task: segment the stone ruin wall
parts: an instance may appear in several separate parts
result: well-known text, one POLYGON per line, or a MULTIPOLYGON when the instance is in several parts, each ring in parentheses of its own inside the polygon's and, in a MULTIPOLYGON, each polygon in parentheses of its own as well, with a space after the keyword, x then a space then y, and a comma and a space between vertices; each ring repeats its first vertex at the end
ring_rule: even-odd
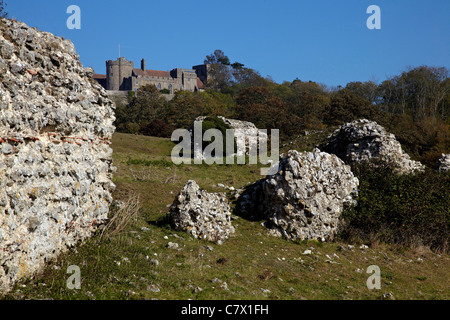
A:
POLYGON ((84 68, 71 42, 12 20, 0 19, 0 264, 0 293, 5 292, 19 279, 35 274, 50 260, 63 251, 89 236, 106 220, 115 185, 111 181, 114 168, 112 164, 112 150, 109 144, 113 133, 114 107, 103 88, 92 79, 93 70, 84 68))

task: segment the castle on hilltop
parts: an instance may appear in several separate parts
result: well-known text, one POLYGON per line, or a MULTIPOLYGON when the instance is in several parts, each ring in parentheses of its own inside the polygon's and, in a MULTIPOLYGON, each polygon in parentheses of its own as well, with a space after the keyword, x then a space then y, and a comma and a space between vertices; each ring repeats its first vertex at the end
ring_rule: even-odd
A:
POLYGON ((108 91, 135 91, 142 86, 150 84, 156 86, 158 90, 166 90, 172 94, 176 91, 201 91, 205 89, 204 83, 207 79, 207 65, 199 65, 195 66, 191 69, 176 68, 170 71, 150 70, 146 69, 146 63, 145 59, 141 59, 141 69, 134 68, 134 62, 126 60, 123 56, 114 61, 110 60, 106 61, 106 75, 100 74, 94 74, 93 78, 108 91))

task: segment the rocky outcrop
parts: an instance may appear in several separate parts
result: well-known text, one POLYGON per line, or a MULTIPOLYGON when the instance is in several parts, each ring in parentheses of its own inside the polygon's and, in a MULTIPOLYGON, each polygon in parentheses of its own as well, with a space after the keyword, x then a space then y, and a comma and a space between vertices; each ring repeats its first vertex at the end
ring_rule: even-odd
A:
POLYGON ((361 119, 345 124, 331 134, 324 145, 320 146, 320 149, 326 152, 335 154, 348 164, 367 160, 376 159, 393 167, 394 171, 401 174, 406 173, 411 173, 423 170, 424 166, 420 162, 411 160, 408 154, 403 151, 401 146, 393 134, 388 134, 383 127, 372 121, 361 119))
POLYGON ((189 180, 177 196, 171 206, 168 214, 168 218, 173 227, 177 230, 186 231, 190 233, 194 238, 202 239, 220 243, 229 238, 229 236, 235 232, 234 228, 231 224, 231 217, 230 206, 224 193, 209 193, 199 188, 198 184, 194 180, 189 180))
MULTIPOLYGON (((250 122, 232 119, 228 119, 221 116, 217 116, 228 126, 234 130, 234 137, 237 144, 237 151, 236 155, 239 156, 249 155, 249 151, 250 141, 254 142, 258 150, 259 146, 259 143, 265 143, 268 141, 268 137, 267 133, 261 132, 259 130, 254 124, 250 122)), ((190 130, 191 134, 193 133, 195 123, 204 121, 208 117, 204 116, 200 116, 195 119, 194 123, 189 130, 190 130)), ((195 154, 195 158, 203 158, 203 155, 199 154, 195 154)), ((193 135, 192 137, 192 145, 194 145, 193 135)), ((224 147, 224 153, 225 151, 225 145, 224 147)))
POLYGON ((442 154, 442 157, 437 161, 436 168, 439 172, 449 172, 450 170, 450 154, 442 154))
POLYGON ((65 249, 90 236, 107 217, 114 187, 112 181, 112 150, 109 145, 114 129, 113 105, 102 88, 92 80, 93 70, 84 68, 78 59, 73 43, 69 41, 27 26, 23 23, 1 19, 0 24, 0 264, 0 291, 5 291, 17 280, 35 273, 49 260, 65 249))
POLYGON ((218 118, 223 119, 224 123, 231 127, 234 131, 235 141, 242 141, 245 146, 245 152, 238 148, 237 153, 238 156, 241 156, 245 154, 248 155, 249 153, 249 147, 250 141, 257 141, 257 145, 259 146, 259 143, 264 143, 268 140, 268 136, 266 133, 260 132, 258 128, 251 122, 232 119, 228 119, 220 116, 218 118))
MULTIPOLYGON (((359 181, 352 173, 349 166, 336 156, 323 152, 299 152, 292 150, 285 155, 280 162, 278 173, 272 176, 268 176, 262 183, 263 198, 265 215, 268 221, 267 225, 271 228, 271 233, 292 240, 316 239, 324 241, 333 238, 338 229, 340 216, 345 205, 352 203, 353 199, 357 192, 359 181)), ((260 185, 261 181, 256 184, 260 185)))

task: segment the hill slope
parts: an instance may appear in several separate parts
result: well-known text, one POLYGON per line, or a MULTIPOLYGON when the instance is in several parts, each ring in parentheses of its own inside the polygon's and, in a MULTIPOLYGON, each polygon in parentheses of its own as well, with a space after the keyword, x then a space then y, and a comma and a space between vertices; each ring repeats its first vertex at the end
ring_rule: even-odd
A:
MULTIPOLYGON (((192 179, 209 192, 226 191, 218 183, 239 188, 260 178, 258 165, 244 165, 217 166, 195 165, 174 166, 170 161, 170 154, 173 144, 167 139, 131 135, 116 133, 113 138, 114 162, 118 169, 113 182, 117 185, 115 199, 136 201, 138 195, 141 206, 139 213, 122 231, 102 236, 98 235, 51 263, 42 274, 31 280, 17 284, 5 299, 251 299, 380 299, 383 294, 392 292, 396 299, 450 299, 448 276, 450 260, 448 255, 438 255, 425 249, 407 250, 397 246, 374 243, 368 248, 361 247, 361 243, 346 243, 337 241, 329 243, 308 242, 296 243, 267 235, 267 229, 258 221, 252 221, 237 216, 233 222, 237 234, 222 245, 218 245, 194 239, 185 233, 173 231, 164 219, 169 206, 188 179, 192 179), (79 265, 81 273, 81 290, 67 290, 66 282, 68 278, 67 268, 72 265, 79 265), (369 276, 366 271, 370 265, 378 265, 381 270, 381 290, 368 290, 366 283, 369 276), (179 244, 178 250, 166 247, 169 242, 179 244), (312 254, 302 254, 309 249, 312 254)), ((308 135, 308 147, 314 137, 308 135)))

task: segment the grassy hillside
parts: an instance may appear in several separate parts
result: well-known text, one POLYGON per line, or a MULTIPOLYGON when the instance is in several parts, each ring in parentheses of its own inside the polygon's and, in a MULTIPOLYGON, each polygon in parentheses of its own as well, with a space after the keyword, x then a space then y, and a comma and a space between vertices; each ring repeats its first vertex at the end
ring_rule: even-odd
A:
MULTIPOLYGON (((258 221, 251 221, 235 216, 233 223, 237 233, 222 245, 218 245, 194 239, 185 233, 173 231, 164 219, 169 206, 188 179, 194 179, 204 189, 210 192, 226 192, 216 185, 220 183, 240 188, 261 178, 258 165, 188 165, 174 166, 169 159, 173 144, 167 139, 116 133, 113 139, 114 159, 117 170, 114 180, 117 186, 115 198, 124 202, 139 202, 140 209, 125 228, 114 233, 100 234, 62 255, 40 274, 17 285, 4 299, 288 299, 380 299, 383 294, 392 292, 396 299, 450 299, 448 275, 450 260, 448 255, 439 255, 424 248, 414 250, 381 243, 372 243, 369 248, 361 249, 362 243, 349 243, 339 242, 321 243, 310 241, 295 243, 267 235, 267 229, 258 221), (365 284, 369 275, 365 272, 370 265, 380 266, 382 278, 381 290, 369 290, 365 284), (73 264, 79 266, 81 271, 81 290, 67 290, 66 282, 69 276, 66 269, 73 264), (179 243, 179 249, 170 249, 165 246, 170 242, 179 243), (305 250, 311 250, 312 254, 304 255, 305 250)), ((295 140, 297 150, 313 148, 315 139, 322 139, 324 132, 295 140)), ((234 196, 229 192, 230 199, 234 196)))

